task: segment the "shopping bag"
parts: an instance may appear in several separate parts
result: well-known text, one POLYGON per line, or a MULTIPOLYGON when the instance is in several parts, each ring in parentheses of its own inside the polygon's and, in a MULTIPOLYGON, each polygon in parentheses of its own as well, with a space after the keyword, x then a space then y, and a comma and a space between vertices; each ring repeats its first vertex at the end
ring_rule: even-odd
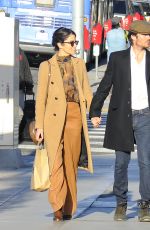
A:
POLYGON ((32 174, 31 179, 31 189, 36 191, 41 192, 46 190, 49 189, 50 185, 50 179, 49 167, 48 156, 47 152, 45 148, 37 148, 36 150, 35 159, 34 161, 32 174))

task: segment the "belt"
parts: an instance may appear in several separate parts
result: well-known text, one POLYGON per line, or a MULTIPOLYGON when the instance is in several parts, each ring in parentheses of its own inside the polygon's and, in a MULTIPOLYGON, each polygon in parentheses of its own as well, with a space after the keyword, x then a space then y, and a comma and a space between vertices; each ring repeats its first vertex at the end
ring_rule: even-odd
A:
POLYGON ((133 115, 138 114, 142 114, 146 112, 150 111, 149 107, 146 107, 146 108, 139 110, 132 110, 132 113, 133 115))

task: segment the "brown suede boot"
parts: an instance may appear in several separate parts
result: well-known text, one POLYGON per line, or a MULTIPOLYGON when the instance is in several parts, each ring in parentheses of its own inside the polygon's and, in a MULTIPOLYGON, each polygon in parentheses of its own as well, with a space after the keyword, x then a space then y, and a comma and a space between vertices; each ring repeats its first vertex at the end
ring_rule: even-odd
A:
POLYGON ((150 222, 150 202, 148 201, 144 201, 140 200, 142 201, 138 201, 138 205, 139 209, 138 214, 138 220, 141 222, 150 222))
POLYGON ((53 220, 57 222, 62 221, 63 221, 63 218, 62 209, 57 210, 59 211, 54 212, 54 216, 53 220))
POLYGON ((116 221, 123 221, 127 220, 126 212, 127 208, 127 203, 121 203, 117 205, 114 217, 115 222, 116 221))

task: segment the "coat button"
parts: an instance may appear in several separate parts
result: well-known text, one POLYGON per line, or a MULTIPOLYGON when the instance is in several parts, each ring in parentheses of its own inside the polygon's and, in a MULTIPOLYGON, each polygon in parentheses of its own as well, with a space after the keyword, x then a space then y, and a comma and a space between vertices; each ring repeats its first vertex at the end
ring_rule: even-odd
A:
POLYGON ((130 101, 128 101, 128 104, 130 104, 130 101))
POLYGON ((54 116, 56 116, 55 112, 53 115, 54 116))
POLYGON ((51 84, 54 84, 53 80, 52 82, 51 80, 51 84))
POLYGON ((130 117, 129 113, 128 115, 128 119, 130 117))
POLYGON ((58 100, 57 96, 56 98, 55 96, 55 100, 58 100))

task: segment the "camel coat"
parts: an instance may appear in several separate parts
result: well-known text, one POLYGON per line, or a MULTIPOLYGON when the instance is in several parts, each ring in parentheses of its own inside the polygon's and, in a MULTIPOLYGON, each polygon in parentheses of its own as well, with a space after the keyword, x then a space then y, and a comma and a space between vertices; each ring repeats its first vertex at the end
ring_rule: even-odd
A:
MULTIPOLYGON (((67 106, 62 77, 60 71, 55 54, 50 60, 49 58, 50 66, 50 77, 49 74, 49 68, 48 61, 45 61, 40 64, 38 76, 38 83, 36 103, 36 114, 35 118, 36 122, 35 127, 37 128, 44 129, 44 137, 45 145, 47 149, 49 157, 50 167, 50 174, 52 170, 55 158, 62 136, 65 121, 66 113, 67 106)), ((87 156, 87 165, 83 168, 93 173, 93 166, 89 140, 87 122, 86 117, 86 113, 87 107, 89 111, 92 98, 92 93, 88 81, 87 73, 84 61, 81 59, 72 57, 72 61, 77 82, 78 89, 79 93, 80 106, 82 119, 83 132, 85 147, 81 147, 81 152, 86 150, 87 156)))

